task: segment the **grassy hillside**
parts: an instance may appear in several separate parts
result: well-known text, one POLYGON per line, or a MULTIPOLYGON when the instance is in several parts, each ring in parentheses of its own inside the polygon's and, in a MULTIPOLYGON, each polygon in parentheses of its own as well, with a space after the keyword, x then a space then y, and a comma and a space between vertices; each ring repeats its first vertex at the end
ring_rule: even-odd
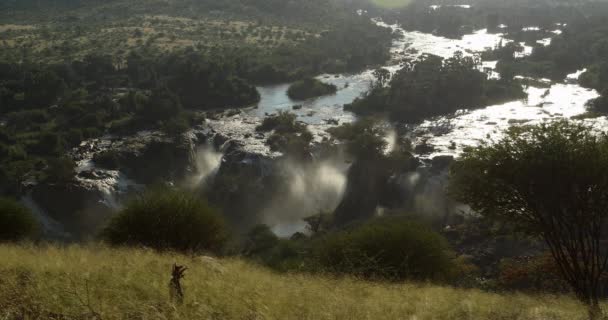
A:
POLYGON ((309 319, 570 319, 583 319, 586 313, 582 305, 567 297, 490 294, 475 290, 464 290, 421 284, 386 284, 304 275, 281 275, 239 260, 232 259, 220 260, 204 257, 194 257, 172 254, 158 254, 148 250, 114 249, 98 246, 65 248, 0 245, 0 319, 21 319, 24 314, 34 317, 60 319, 309 319), (168 286, 172 263, 185 264, 188 268, 184 281, 185 301, 182 306, 170 304, 168 286))

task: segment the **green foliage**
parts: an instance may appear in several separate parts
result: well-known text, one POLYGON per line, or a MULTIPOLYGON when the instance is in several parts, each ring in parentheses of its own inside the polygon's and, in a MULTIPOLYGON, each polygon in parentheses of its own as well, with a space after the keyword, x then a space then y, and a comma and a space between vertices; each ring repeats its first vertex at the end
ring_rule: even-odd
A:
POLYGON ((247 235, 245 244, 243 246, 243 252, 245 256, 253 256, 262 254, 270 250, 278 244, 279 239, 272 231, 267 225, 259 225, 252 228, 247 235))
POLYGON ((255 130, 263 132, 273 131, 273 134, 268 138, 267 143, 273 151, 278 151, 296 157, 304 157, 310 153, 310 145, 313 139, 312 133, 307 128, 305 124, 296 121, 297 116, 289 112, 282 111, 277 114, 266 117, 261 124, 255 130))
POLYGON ((561 275, 569 284, 581 300, 597 308, 599 293, 598 287, 606 270, 606 251, 599 247, 606 237, 605 224, 608 219, 608 199, 604 191, 608 188, 608 136, 582 124, 561 121, 537 126, 512 128, 502 140, 491 146, 485 145, 467 151, 453 169, 450 187, 451 192, 459 200, 469 205, 480 214, 506 222, 531 235, 540 237, 547 243, 556 262, 560 266, 561 275))
MULTIPOLYGON (((536 234, 542 234, 546 227, 541 219, 546 214, 552 217, 551 211, 562 212, 561 208, 577 208, 583 210, 593 204, 586 202, 601 199, 602 185, 608 182, 608 163, 604 159, 608 154, 608 140, 603 133, 598 135, 586 126, 565 121, 559 121, 554 123, 510 128, 505 138, 492 145, 484 145, 467 151, 453 167, 450 189, 453 195, 480 213, 497 218, 504 218, 507 222, 516 223, 529 232, 536 234)), ((577 212, 564 212, 574 219, 577 212)))
POLYGON ((13 241, 17 241, 33 237, 38 231, 39 227, 31 211, 13 199, 4 198, 0 198, 0 242, 13 241))
POLYGON ((195 195, 182 191, 165 187, 158 187, 147 191, 127 203, 124 209, 114 216, 102 233, 104 239, 114 245, 141 246, 149 247, 160 250, 173 250, 185 252, 196 252, 207 251, 219 254, 227 238, 227 233, 222 219, 219 214, 204 201, 195 195))
POLYGON ((165 87, 161 87, 154 90, 147 103, 144 108, 138 111, 137 116, 142 118, 147 122, 161 122, 165 120, 174 118, 180 113, 182 106, 178 96, 165 87))
POLYGON ((466 57, 458 51, 452 58, 446 59, 431 55, 423 55, 415 61, 408 62, 402 69, 395 74, 387 87, 377 85, 373 86, 367 95, 356 100, 351 105, 346 105, 345 109, 362 115, 377 114, 386 114, 395 120, 410 122, 417 122, 424 118, 451 113, 464 108, 474 108, 525 97, 525 93, 519 84, 506 77, 500 80, 488 79, 487 75, 478 70, 479 61, 470 57, 466 57))
POLYGON ((293 83, 288 89, 287 93, 290 98, 294 100, 304 100, 325 95, 332 94, 336 93, 337 89, 335 85, 330 84, 326 84, 316 79, 312 78, 307 78, 293 83))
POLYGON ((68 183, 74 181, 75 172, 76 164, 71 158, 67 157, 63 157, 59 158, 52 158, 47 161, 47 167, 45 170, 46 177, 44 182, 51 183, 68 183))
POLYGON ((338 127, 331 128, 327 131, 335 138, 346 143, 346 147, 348 152, 357 159, 377 159, 382 157, 387 146, 387 142, 384 138, 386 134, 385 130, 381 127, 375 119, 371 118, 362 118, 355 122, 351 123, 346 123, 338 127))
POLYGON ((328 271, 343 274, 347 274, 375 279, 404 280, 448 280, 454 275, 455 267, 452 255, 445 240, 441 236, 422 225, 397 218, 384 218, 351 229, 330 234, 320 239, 313 249, 314 255, 320 265, 328 271))
POLYGON ((262 124, 257 127, 256 130, 262 132, 268 132, 274 130, 282 133, 289 132, 295 132, 301 129, 299 124, 296 121, 297 115, 289 112, 281 111, 278 114, 269 116, 265 118, 262 122, 262 124))
POLYGON ((267 225, 258 225, 251 230, 247 235, 246 241, 243 246, 242 252, 245 257, 278 271, 284 272, 291 271, 302 271, 303 263, 306 258, 304 254, 306 243, 303 241, 295 239, 281 239, 277 237, 267 225))

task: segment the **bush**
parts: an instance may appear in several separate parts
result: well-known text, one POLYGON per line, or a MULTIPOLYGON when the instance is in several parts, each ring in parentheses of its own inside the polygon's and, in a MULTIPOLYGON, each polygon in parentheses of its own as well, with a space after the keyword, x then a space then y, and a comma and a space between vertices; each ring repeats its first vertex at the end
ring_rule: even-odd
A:
POLYGON ((456 267, 446 241, 443 237, 421 224, 406 221, 399 218, 381 219, 344 231, 331 234, 320 240, 315 246, 313 250, 320 267, 332 273, 349 274, 366 278, 377 279, 402 280, 406 279, 417 280, 447 280, 453 276, 456 271, 456 267))
POLYGON ((96 154, 93 156, 93 160, 96 165, 102 168, 113 170, 119 169, 120 165, 120 157, 118 153, 114 150, 108 150, 96 154))
POLYGON ((303 100, 307 99, 321 96, 336 93, 337 89, 335 85, 330 84, 326 84, 316 79, 312 78, 301 80, 294 83, 290 86, 287 93, 290 98, 296 100, 303 100))
POLYGON ((300 131, 302 126, 297 122, 297 115, 292 113, 283 111, 279 111, 279 113, 275 115, 268 116, 263 120, 262 124, 256 127, 256 131, 263 132, 268 132, 274 130, 281 133, 295 132, 300 131))
POLYGON ((38 225, 30 210, 25 207, 14 200, 6 198, 0 198, 0 242, 11 241, 17 241, 32 237, 38 232, 38 225))
POLYGON ((224 224, 219 214, 204 201, 194 195, 166 187, 152 188, 135 198, 126 205, 124 209, 111 219, 109 224, 102 233, 102 237, 111 244, 118 245, 144 246, 160 250, 174 250, 184 252, 190 252, 209 251, 217 254, 223 246, 227 237, 224 224))
POLYGON ((67 157, 63 157, 59 158, 52 158, 47 160, 47 167, 44 171, 46 175, 44 182, 49 183, 55 183, 64 184, 68 183, 73 182, 76 174, 76 163, 71 158, 67 157))
POLYGON ((299 271, 306 270, 305 267, 308 257, 304 254, 309 251, 306 237, 300 238, 293 237, 290 239, 281 239, 275 235, 267 225, 258 225, 251 230, 247 235, 247 239, 242 248, 242 254, 248 258, 275 270, 280 272, 299 271))

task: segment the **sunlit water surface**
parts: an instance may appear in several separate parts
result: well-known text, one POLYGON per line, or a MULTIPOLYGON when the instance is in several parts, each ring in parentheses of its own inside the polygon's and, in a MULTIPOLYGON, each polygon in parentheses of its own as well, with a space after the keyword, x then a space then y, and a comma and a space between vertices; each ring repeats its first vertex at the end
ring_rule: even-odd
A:
MULTIPOLYGON (((505 129, 512 125, 531 124, 549 120, 573 117, 586 112, 586 103, 599 95, 596 91, 583 88, 575 83, 581 72, 569 76, 567 83, 556 83, 547 88, 528 87, 528 99, 495 105, 475 110, 462 110, 451 115, 425 121, 411 130, 411 137, 417 143, 425 143, 436 150, 419 156, 425 158, 431 158, 438 155, 458 155, 465 146, 473 146, 485 141, 490 141, 500 138, 505 129)), ((213 128, 243 142, 248 151, 272 154, 264 143, 266 136, 251 134, 265 116, 281 111, 289 111, 297 114, 298 120, 307 123, 318 141, 327 135, 326 129, 335 125, 354 121, 356 116, 343 110, 343 105, 351 102, 369 90, 369 86, 373 79, 372 69, 356 74, 321 75, 317 79, 336 85, 339 89, 336 94, 303 101, 293 101, 287 95, 288 84, 284 84, 258 87, 261 97, 258 107, 247 109, 240 114, 208 122, 213 128), (294 110, 295 105, 301 106, 294 110)), ((378 25, 390 28, 401 36, 394 40, 391 48, 392 60, 384 67, 394 73, 401 68, 400 61, 406 58, 412 59, 422 54, 432 54, 447 58, 459 51, 466 55, 474 55, 503 43, 511 42, 499 34, 492 34, 483 29, 455 40, 415 31, 408 32, 395 25, 376 20, 378 25)), ((483 61, 481 68, 489 70, 496 68, 496 61, 483 61)), ((524 46, 524 50, 519 56, 530 55, 533 47, 524 46)), ((545 45, 550 44, 551 38, 538 41, 545 45)), ((605 117, 592 120, 599 124, 604 123, 605 117)), ((491 77, 499 77, 498 73, 492 72, 491 77)), ((554 34, 559 35, 562 30, 555 30, 554 34)))

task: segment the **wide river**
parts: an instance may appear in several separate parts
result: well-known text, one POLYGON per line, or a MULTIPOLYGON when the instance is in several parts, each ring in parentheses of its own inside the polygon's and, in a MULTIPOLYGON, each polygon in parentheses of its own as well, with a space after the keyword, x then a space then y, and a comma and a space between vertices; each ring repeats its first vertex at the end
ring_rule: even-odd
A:
MULTIPOLYGON (((553 83, 547 88, 530 87, 526 89, 528 95, 527 99, 496 105, 474 110, 463 110, 451 115, 427 120, 410 130, 411 138, 417 143, 424 143, 435 148, 434 152, 420 156, 427 159, 439 155, 458 155, 464 147, 476 145, 483 141, 498 139, 508 126, 525 123, 535 123, 552 119, 567 118, 584 113, 586 103, 599 95, 596 91, 584 88, 575 83, 578 74, 572 74, 565 83, 553 83)), ((328 74, 317 77, 322 81, 336 85, 339 89, 336 94, 303 101, 293 101, 286 94, 289 83, 258 87, 261 97, 257 108, 250 108, 239 114, 210 121, 211 126, 218 131, 243 142, 250 151, 268 152, 263 140, 251 134, 255 126, 267 115, 283 110, 292 112, 298 115, 298 120, 309 124, 309 128, 319 139, 326 135, 325 129, 336 124, 353 121, 356 117, 351 113, 343 110, 343 105, 348 104, 367 91, 373 78, 371 69, 357 74, 328 74), (301 109, 293 110, 293 105, 302 105, 301 109)), ((444 38, 425 33, 405 31, 397 25, 390 25, 380 21, 375 21, 379 25, 390 28, 401 36, 394 40, 391 49, 392 59, 384 68, 394 72, 400 68, 399 61, 405 58, 412 58, 425 53, 441 56, 447 58, 453 56, 455 52, 460 51, 467 55, 477 54, 487 49, 497 46, 501 41, 508 42, 501 34, 490 34, 483 30, 479 30, 458 40, 444 38)), ((494 68, 496 61, 483 61, 483 68, 494 68)), ((589 120, 604 124, 605 117, 589 120)), ((549 44, 552 39, 548 38, 538 42, 545 45, 549 44)), ((526 47, 522 55, 531 54, 531 47, 526 47)), ((562 33, 557 25, 554 34, 562 33)))
MULTIPOLYGON (((513 125, 570 117, 584 113, 586 101, 598 96, 597 92, 583 88, 576 84, 577 74, 573 74, 565 83, 554 83, 544 88, 528 87, 528 99, 472 110, 462 110, 451 115, 427 120, 418 125, 408 128, 407 134, 417 144, 425 143, 435 148, 431 153, 418 155, 422 158, 431 158, 438 155, 458 155, 464 146, 474 146, 481 142, 499 138, 506 128, 513 125)), ((373 77, 371 69, 357 74, 319 75, 320 80, 336 85, 339 89, 336 94, 303 101, 292 101, 286 94, 289 84, 258 87, 261 97, 258 107, 226 112, 207 122, 215 131, 242 143, 244 149, 251 152, 272 154, 265 143, 266 137, 255 130, 265 116, 282 110, 294 112, 298 116, 298 120, 307 123, 317 140, 327 136, 326 129, 339 124, 353 121, 357 118, 352 114, 343 110, 343 105, 349 103, 366 92, 373 77), (301 105, 301 109, 293 110, 293 105, 301 105)), ((306 170, 294 163, 290 171, 292 177, 286 177, 291 187, 269 204, 260 220, 270 226, 277 234, 287 236, 306 227, 301 219, 321 210, 329 212, 337 206, 343 195, 346 183, 346 168, 344 163, 320 163, 306 170)), ((402 36, 393 41, 391 50, 392 58, 384 67, 392 72, 399 70, 399 62, 406 58, 415 58, 424 52, 450 58, 457 50, 471 56, 505 41, 500 34, 488 34, 484 29, 465 36, 458 41, 418 32, 406 32, 397 26, 375 21, 380 25, 391 29, 402 36)), ((109 207, 119 207, 122 198, 116 196, 128 193, 132 187, 140 187, 119 171, 96 168, 92 160, 93 152, 88 151, 79 155, 77 172, 95 170, 103 174, 103 180, 80 175, 76 178, 83 184, 100 191, 106 196, 101 200, 109 207)), ((220 165, 222 154, 207 146, 198 151, 197 164, 199 174, 192 178, 193 185, 200 183, 213 174, 220 165)), ((24 198, 25 202, 38 214, 48 230, 61 235, 61 227, 38 208, 31 198, 24 198)), ((100 150, 108 147, 113 139, 108 138, 88 143, 100 150)), ((590 120, 599 125, 604 125, 608 122, 603 117, 590 120)), ((496 61, 484 61, 483 67, 494 68, 496 61)), ((142 138, 158 133, 143 132, 138 135, 142 138)), ((523 54, 530 54, 531 48, 527 47, 523 54)), ((552 39, 544 39, 541 43, 548 44, 552 39)), ((420 208, 421 212, 427 212, 428 208, 420 208)))

